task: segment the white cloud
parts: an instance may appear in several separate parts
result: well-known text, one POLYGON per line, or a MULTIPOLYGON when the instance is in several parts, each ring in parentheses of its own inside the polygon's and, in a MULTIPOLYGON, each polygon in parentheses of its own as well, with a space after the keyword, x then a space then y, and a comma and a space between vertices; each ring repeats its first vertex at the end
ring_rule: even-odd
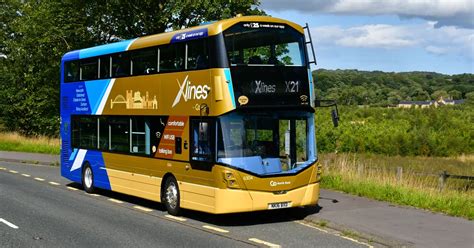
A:
POLYGON ((406 48, 416 47, 424 49, 428 52, 439 55, 446 54, 454 54, 464 56, 474 60, 474 34, 471 29, 459 28, 451 26, 447 27, 435 28, 434 22, 428 22, 424 24, 408 25, 388 25, 384 24, 366 25, 345 28, 338 26, 323 26, 312 29, 312 33, 317 46, 323 46, 336 45, 346 47, 381 48, 385 49, 406 48))
POLYGON ((446 53, 450 50, 447 48, 435 46, 429 45, 424 49, 429 52, 435 54, 441 55, 446 53))
POLYGON ((401 47, 411 46, 417 44, 417 40, 412 38, 404 27, 379 24, 375 25, 368 25, 356 27, 349 28, 347 31, 348 35, 343 37, 338 40, 338 44, 345 46, 362 47, 380 47, 384 48, 401 47))
POLYGON ((262 0, 261 5, 264 10, 284 11, 289 10, 294 10, 307 13, 324 13, 344 15, 397 15, 402 18, 419 18, 436 22, 435 27, 450 26, 457 26, 467 28, 474 28, 474 1, 470 0, 388 0, 384 1, 378 0, 294 0, 290 1, 286 0, 262 0))

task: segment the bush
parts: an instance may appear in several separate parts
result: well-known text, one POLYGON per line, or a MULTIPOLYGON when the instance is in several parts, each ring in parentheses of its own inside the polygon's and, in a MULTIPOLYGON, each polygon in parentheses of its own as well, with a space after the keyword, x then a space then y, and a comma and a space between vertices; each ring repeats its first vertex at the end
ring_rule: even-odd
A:
POLYGON ((318 150, 324 152, 343 152, 370 153, 407 156, 411 155, 430 156, 449 156, 474 153, 474 129, 472 125, 474 117, 474 107, 467 105, 459 106, 445 106, 437 108, 419 109, 405 109, 376 107, 372 108, 363 108, 344 106, 339 108, 341 118, 339 127, 333 128, 328 109, 316 109, 316 121, 318 150))

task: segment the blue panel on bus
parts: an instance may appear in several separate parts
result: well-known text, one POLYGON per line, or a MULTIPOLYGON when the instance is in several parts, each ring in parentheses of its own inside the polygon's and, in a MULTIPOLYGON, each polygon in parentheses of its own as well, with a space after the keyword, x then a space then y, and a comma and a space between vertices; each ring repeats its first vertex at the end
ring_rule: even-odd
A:
POLYGON ((69 105, 64 105, 62 111, 63 111, 63 115, 67 116, 71 114, 91 114, 91 108, 87 91, 86 87, 84 82, 76 82, 78 83, 71 84, 67 83, 62 85, 62 90, 63 96, 68 98, 69 105))
POLYGON ((131 40, 127 40, 109 44, 93 47, 80 50, 79 54, 79 58, 81 59, 86 58, 103 55, 106 54, 114 53, 126 51, 132 42, 136 40, 137 39, 133 39, 131 40))
POLYGON ((94 177, 94 186, 100 188, 108 190, 111 190, 110 183, 109 181, 107 172, 105 168, 105 164, 103 159, 102 152, 98 151, 92 151, 88 150, 86 155, 83 161, 87 161, 90 165, 92 169, 94 177))
POLYGON ((201 38, 206 37, 208 36, 208 32, 207 28, 203 28, 201 29, 200 29, 184 32, 176 34, 172 37, 171 42, 172 43, 180 42, 185 41, 197 39, 201 38))
POLYGON ((63 54, 62 61, 66 61, 79 59, 79 50, 77 50, 69 52, 64 55, 63 54))
POLYGON ((226 80, 228 83, 228 88, 231 98, 234 109, 236 106, 235 100, 234 91, 232 80, 230 69, 226 68, 225 70, 224 68, 224 72, 226 80))
POLYGON ((101 151, 94 151, 82 149, 74 149, 73 154, 70 155, 68 166, 61 166, 61 175, 75 182, 81 183, 82 179, 82 172, 83 166, 86 162, 90 165, 93 172, 94 178, 94 186, 100 188, 109 190, 111 189, 109 180, 105 165, 101 151))
POLYGON ((110 79, 105 79, 101 80, 97 80, 86 82, 85 85, 87 92, 89 103, 91 109, 91 113, 96 114, 100 104, 106 92, 108 86, 110 82, 110 79))

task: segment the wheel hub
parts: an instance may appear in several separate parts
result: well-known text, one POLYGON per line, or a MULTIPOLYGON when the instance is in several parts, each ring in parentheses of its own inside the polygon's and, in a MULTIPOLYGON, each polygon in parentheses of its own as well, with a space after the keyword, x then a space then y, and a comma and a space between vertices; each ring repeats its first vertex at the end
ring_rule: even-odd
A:
POLYGON ((178 199, 178 191, 176 186, 174 182, 171 182, 168 186, 166 190, 166 198, 167 202, 172 209, 176 208, 178 199))
POLYGON ((91 167, 87 167, 85 171, 84 180, 84 182, 86 187, 89 188, 92 186, 92 172, 90 168, 91 167))

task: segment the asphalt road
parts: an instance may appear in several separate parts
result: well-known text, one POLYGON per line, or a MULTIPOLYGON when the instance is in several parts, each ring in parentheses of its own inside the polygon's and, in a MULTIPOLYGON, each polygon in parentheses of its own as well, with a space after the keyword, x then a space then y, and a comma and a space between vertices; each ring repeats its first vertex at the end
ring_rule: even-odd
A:
POLYGON ((84 193, 80 187, 59 176, 59 167, 41 166, 18 163, 0 162, 0 247, 158 247, 247 247, 251 246, 278 247, 370 247, 370 245, 336 233, 312 226, 302 221, 306 215, 317 212, 317 208, 278 210, 238 214, 214 215, 191 211, 184 211, 183 216, 177 218, 169 216, 160 204, 142 199, 108 191, 100 191, 94 195, 84 193))

